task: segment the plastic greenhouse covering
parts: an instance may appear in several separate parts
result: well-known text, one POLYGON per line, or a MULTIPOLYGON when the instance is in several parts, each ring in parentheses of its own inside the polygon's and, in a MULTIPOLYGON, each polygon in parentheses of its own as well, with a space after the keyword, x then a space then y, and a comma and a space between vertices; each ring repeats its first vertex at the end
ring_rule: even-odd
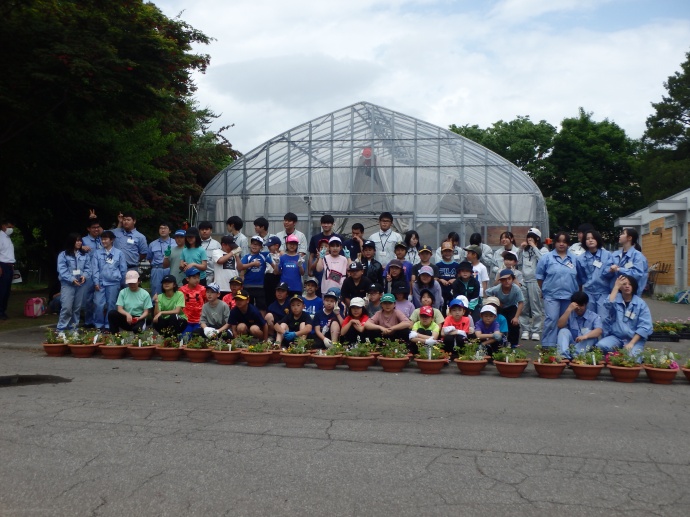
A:
POLYGON ((478 144, 450 131, 370 103, 362 102, 319 117, 287 131, 252 150, 223 170, 207 185, 197 205, 198 220, 210 220, 214 225, 214 233, 225 233, 225 219, 238 214, 245 222, 244 234, 251 235, 253 231, 252 221, 261 215, 269 219, 269 233, 281 232, 284 213, 293 212, 299 217, 298 228, 309 236, 319 231, 320 216, 327 213, 335 217, 334 231, 349 235, 351 226, 356 222, 364 223, 366 236, 376 230, 378 217, 383 210, 394 214, 394 228, 400 232, 415 228, 423 244, 438 245, 451 230, 460 233, 461 244, 468 244, 471 233, 479 232, 487 243, 497 246, 500 232, 511 229, 519 240, 531 226, 540 227, 544 236, 548 231, 548 218, 542 193, 526 173, 508 161, 478 144))

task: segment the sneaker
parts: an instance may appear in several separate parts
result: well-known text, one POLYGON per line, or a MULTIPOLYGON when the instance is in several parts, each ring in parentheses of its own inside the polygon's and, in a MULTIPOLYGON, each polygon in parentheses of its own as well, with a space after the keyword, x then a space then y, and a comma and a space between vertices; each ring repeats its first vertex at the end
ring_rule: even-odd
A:
POLYGON ((526 330, 525 332, 522 332, 521 336, 521 340, 529 340, 529 334, 526 330))
POLYGON ((535 341, 540 341, 540 334, 536 333, 533 333, 531 337, 532 340, 535 341))

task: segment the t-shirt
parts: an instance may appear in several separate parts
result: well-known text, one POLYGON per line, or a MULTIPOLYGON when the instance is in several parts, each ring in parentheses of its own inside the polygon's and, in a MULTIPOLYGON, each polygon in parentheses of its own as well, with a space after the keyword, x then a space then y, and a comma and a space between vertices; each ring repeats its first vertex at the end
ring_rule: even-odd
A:
POLYGON ((510 292, 506 295, 502 290, 502 286, 498 285, 488 288, 485 292, 485 296, 495 296, 500 300, 502 308, 517 306, 520 302, 524 302, 524 299, 522 291, 516 284, 512 284, 510 292))
POLYGON ((255 325, 263 329, 266 323, 266 322, 258 308, 251 304, 249 304, 245 313, 242 313, 239 308, 234 308, 230 310, 230 315, 227 322, 233 325, 237 325, 244 323, 248 328, 255 325))
MULTIPOLYGON (((192 263, 201 264, 205 261, 208 261, 208 257, 205 249, 200 247, 194 248, 185 247, 182 251, 181 260, 187 263, 192 263)), ((200 271, 200 278, 205 280, 206 276, 206 271, 200 271)))
POLYGON ((323 301, 321 298, 317 297, 312 300, 310 300, 305 297, 303 297, 305 307, 304 308, 304 312, 308 314, 312 319, 315 317, 316 313, 323 309, 323 301))
POLYGON ((293 256, 287 255, 281 255, 280 260, 280 264, 281 276, 280 281, 288 284, 289 291, 302 292, 303 287, 301 279, 301 274, 298 266, 298 262, 300 258, 299 254, 293 256))
POLYGON ((414 323, 412 327, 412 331, 414 331, 420 334, 431 336, 434 331, 440 333, 440 327, 436 322, 432 320, 428 327, 424 327, 421 321, 414 323))
POLYGON ((272 259, 269 253, 260 253, 258 254, 246 254, 241 260, 244 265, 248 264, 258 260, 261 265, 257 267, 252 267, 245 270, 244 277, 244 287, 263 287, 264 283, 264 278, 268 264, 272 265, 272 259))
POLYGON ((438 269, 439 274, 438 278, 453 281, 457 278, 459 263, 454 261, 449 263, 443 262, 438 262, 436 265, 438 269))
MULTIPOLYGON (((158 293, 158 304, 160 311, 170 311, 174 310, 178 307, 185 308, 185 303, 184 296, 179 290, 174 293, 172 297, 168 297, 163 293, 158 293)), ((186 319, 186 314, 185 316, 184 311, 180 311, 178 316, 186 319)))
MULTIPOLYGON (((360 318, 359 319, 360 323, 365 324, 369 319, 370 318, 366 315, 362 314, 360 318)), ((355 319, 348 315, 343 321, 342 325, 343 327, 348 323, 354 320, 355 319)))
POLYGON ((289 314, 284 317, 279 323, 287 325, 289 331, 295 332, 299 331, 302 323, 309 325, 313 324, 311 316, 303 311, 298 318, 295 318, 293 314, 289 314))
POLYGON ((202 309, 206 299, 206 288, 200 284, 193 288, 191 288, 188 284, 183 286, 178 291, 182 292, 185 300, 185 307, 184 311, 190 323, 199 323, 202 309))
POLYGON ((461 330, 466 333, 470 333, 470 319, 466 316, 462 316, 460 320, 457 321, 450 315, 445 318, 442 327, 454 326, 457 330, 461 330))
MULTIPOLYGON (((423 266, 421 262, 417 263, 412 266, 412 275, 414 275, 417 279, 419 276, 419 272, 420 270, 423 266)), ((433 269, 433 275, 431 275, 435 278, 439 278, 439 267, 435 264, 431 263, 427 265, 433 269)))
POLYGON ((218 302, 214 308, 210 303, 205 303, 202 309, 200 320, 200 322, 210 327, 217 328, 221 327, 227 323, 230 313, 230 307, 219 299, 218 302))
POLYGON ((360 279, 359 284, 355 284, 355 283, 352 277, 347 277, 344 281, 342 285, 341 296, 342 299, 351 299, 355 297, 359 297, 363 298, 367 295, 369 287, 372 285, 363 275, 360 279))
POLYGON ((323 262, 324 262, 323 275, 321 283, 321 292, 325 293, 330 289, 334 287, 341 288, 346 277, 347 263, 347 258, 341 255, 334 257, 329 254, 324 257, 323 262))
POLYGON ((226 253, 221 249, 214 249, 211 253, 214 275, 214 282, 218 284, 222 292, 226 292, 230 291, 230 280, 240 275, 236 267, 237 257, 231 253, 226 253), (226 255, 232 255, 228 260, 221 264, 217 263, 218 260, 226 255))
POLYGON ((332 311, 330 314, 326 314, 323 310, 318 311, 314 317, 313 322, 314 328, 319 327, 322 333, 322 334, 326 335, 329 331, 330 324, 333 320, 337 318, 336 314, 332 311))
POLYGON ((382 310, 381 306, 380 304, 375 306, 370 302, 369 302, 366 307, 368 314, 371 316, 382 310))
POLYGON ((473 273, 475 277, 478 281, 480 286, 480 291, 479 296, 482 297, 484 296, 483 286, 483 282, 487 282, 487 286, 490 280, 486 266, 481 263, 476 264, 478 265, 473 265, 473 273))
POLYGON ((275 323, 281 320, 290 312, 289 309, 290 306, 289 299, 286 299, 284 303, 280 304, 277 300, 271 303, 267 308, 267 312, 273 314, 275 323))
POLYGON ((222 298, 222 301, 226 303, 229 307, 231 309, 235 308, 236 303, 232 292, 231 292, 227 294, 222 298))
POLYGON ((397 299, 395 303, 395 308, 399 310, 409 318, 415 309, 413 303, 406 299, 398 302, 397 299))
POLYGON ((497 319, 490 325, 487 326, 484 322, 483 319, 479 319, 475 324, 475 331, 482 334, 492 334, 500 331, 499 323, 497 319))
POLYGON ((153 306, 151 298, 148 292, 141 288, 138 288, 137 291, 133 291, 128 287, 123 289, 119 292, 116 304, 118 306, 122 306, 124 310, 134 317, 139 317, 147 309, 151 309, 153 306))
POLYGON ((396 325, 400 323, 405 321, 409 321, 408 317, 399 310, 398 309, 394 309, 391 314, 387 314, 382 310, 378 312, 372 317, 370 319, 371 322, 377 325, 381 326, 385 328, 391 328, 396 325))

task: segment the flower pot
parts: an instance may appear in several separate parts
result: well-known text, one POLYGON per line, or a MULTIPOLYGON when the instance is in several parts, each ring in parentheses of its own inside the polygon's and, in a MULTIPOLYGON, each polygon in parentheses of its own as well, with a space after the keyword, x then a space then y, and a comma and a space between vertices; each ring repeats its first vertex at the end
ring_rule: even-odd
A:
POLYGON ((90 344, 86 345, 78 344, 69 344, 68 346, 73 356, 77 358, 88 358, 92 356, 96 351, 99 345, 97 344, 90 344))
POLYGON ((312 360, 316 365, 318 369, 327 370, 334 370, 338 364, 341 364, 340 361, 342 358, 342 354, 339 354, 330 356, 324 355, 313 355, 312 360))
POLYGON ((690 381, 690 368, 686 368, 685 367, 681 368, 687 380, 690 381))
POLYGON ((196 349, 184 348, 185 355, 191 362, 196 363, 200 363, 207 362, 211 358, 212 352, 210 349, 196 349))
POLYGON ((416 358, 415 361, 420 370, 422 374, 439 374, 445 365, 449 364, 448 363, 447 359, 422 359, 416 358))
POLYGON ((469 376, 475 376, 480 375, 481 371, 484 369, 488 362, 486 359, 482 360, 465 360, 455 359, 456 364, 461 374, 469 376))
POLYGON ((384 357, 379 354, 378 361, 382 368, 384 372, 397 373, 402 372, 404 368, 408 365, 409 361, 409 357, 398 358, 394 358, 384 357))
POLYGON ((241 352, 238 350, 226 351, 222 351, 212 350, 212 354, 217 363, 223 365, 231 365, 236 364, 240 356, 241 352))
POLYGON ((132 357, 136 360, 150 360, 155 350, 155 346, 144 346, 128 345, 127 349, 132 357))
POLYGON ((577 364, 571 363, 571 367, 577 379, 584 380, 594 380, 597 378, 604 366, 603 364, 593 365, 589 365, 577 364))
POLYGON ((359 357, 343 356, 344 361, 351 371, 366 371, 371 365, 372 356, 359 357))
POLYGON ((501 376, 509 378, 516 378, 520 377, 523 372, 526 368, 528 364, 528 361, 518 362, 503 362, 494 360, 494 364, 498 371, 501 376))
POLYGON ((292 354, 284 352, 281 355, 282 362, 289 368, 303 368, 307 362, 311 361, 312 354, 308 353, 304 354, 292 354))
POLYGON ((555 379, 559 378, 562 373, 567 365, 568 364, 564 362, 556 363, 547 363, 533 362, 534 367, 537 373, 540 378, 551 379, 555 379))
POLYGON ((642 370, 642 366, 628 367, 616 366, 612 365, 608 365, 607 367, 611 374, 611 375, 616 382, 632 383, 636 380, 642 370))
POLYGON ((271 351, 272 355, 269 361, 270 364, 280 363, 282 358, 281 357, 282 352, 283 354, 283 349, 276 349, 278 350, 273 350, 271 351))
POLYGON ((272 355, 272 351, 264 352, 254 352, 242 351, 241 357, 245 359, 248 365, 248 366, 257 367, 265 366, 270 360, 272 355))
POLYGON ((642 365, 649 379, 652 383, 659 384, 671 384, 676 376, 678 369, 672 369, 656 368, 646 365, 642 365))
POLYGON ((52 357, 59 357, 63 356, 69 352, 69 348, 67 344, 61 343, 44 343, 42 345, 47 356, 52 357))
POLYGON ((165 347, 157 346, 156 348, 159 355, 163 361, 174 361, 179 360, 182 354, 183 349, 179 348, 165 347))
POLYGON ((106 359, 122 359, 125 355, 127 351, 127 345, 100 345, 99 347, 102 356, 106 359))

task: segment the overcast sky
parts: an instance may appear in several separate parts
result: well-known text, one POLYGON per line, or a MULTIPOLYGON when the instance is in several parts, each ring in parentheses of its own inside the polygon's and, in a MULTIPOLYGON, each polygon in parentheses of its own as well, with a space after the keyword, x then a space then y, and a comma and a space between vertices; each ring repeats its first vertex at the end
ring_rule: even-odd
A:
POLYGON ((499 120, 511 120, 521 114, 557 125, 564 117, 577 116, 579 106, 594 113, 594 120, 612 119, 634 138, 642 136, 652 103, 662 99, 664 81, 679 69, 690 47, 690 0, 352 0, 342 1, 288 0, 154 0, 167 16, 178 16, 217 41, 198 50, 212 55, 208 73, 196 77, 199 104, 221 114, 216 126, 235 124, 226 134, 235 148, 245 153, 274 136, 313 118, 364 100, 442 126, 476 124, 483 128, 499 120))

